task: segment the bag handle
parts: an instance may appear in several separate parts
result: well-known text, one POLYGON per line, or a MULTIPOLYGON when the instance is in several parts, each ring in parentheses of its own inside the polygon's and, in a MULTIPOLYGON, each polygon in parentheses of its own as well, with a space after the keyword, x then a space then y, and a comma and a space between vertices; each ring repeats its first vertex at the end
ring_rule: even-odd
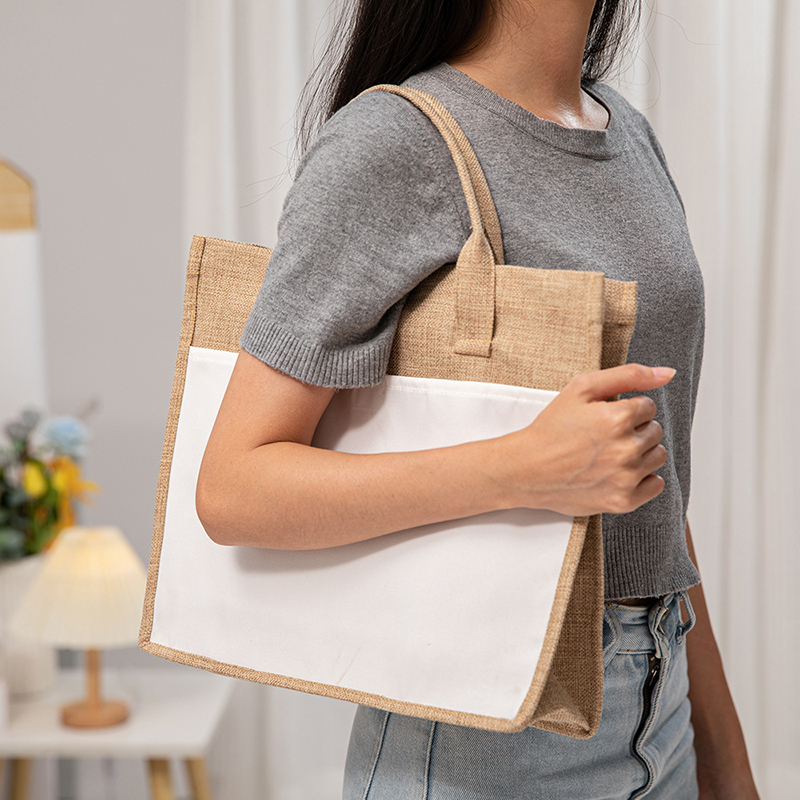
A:
POLYGON ((468 139, 454 118, 436 98, 420 90, 386 84, 368 88, 362 94, 372 91, 384 91, 404 97, 426 114, 439 131, 448 146, 458 171, 470 215, 472 232, 460 253, 456 266, 456 338, 454 349, 456 354, 490 357, 495 315, 495 271, 497 262, 503 263, 502 235, 495 207, 483 172, 468 139))

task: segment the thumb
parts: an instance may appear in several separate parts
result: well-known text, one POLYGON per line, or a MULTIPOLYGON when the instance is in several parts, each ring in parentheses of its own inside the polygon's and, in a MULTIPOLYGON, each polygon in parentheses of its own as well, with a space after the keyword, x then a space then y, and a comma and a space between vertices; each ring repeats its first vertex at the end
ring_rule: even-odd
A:
POLYGON ((667 384, 677 372, 669 367, 653 367, 632 363, 599 371, 583 374, 576 379, 577 384, 575 388, 589 400, 600 401, 622 393, 651 390, 667 384))

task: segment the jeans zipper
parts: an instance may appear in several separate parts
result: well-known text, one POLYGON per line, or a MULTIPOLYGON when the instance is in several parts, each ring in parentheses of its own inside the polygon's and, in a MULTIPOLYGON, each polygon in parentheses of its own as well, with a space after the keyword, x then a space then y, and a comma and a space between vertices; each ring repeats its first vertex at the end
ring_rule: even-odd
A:
POLYGON ((653 653, 648 653, 648 674, 644 684, 643 693, 643 710, 641 719, 632 743, 632 750, 637 759, 641 762, 645 769, 647 777, 645 784, 630 797, 639 797, 650 785, 653 775, 651 766, 638 749, 642 738, 648 725, 653 703, 653 697, 662 668, 662 660, 653 653))

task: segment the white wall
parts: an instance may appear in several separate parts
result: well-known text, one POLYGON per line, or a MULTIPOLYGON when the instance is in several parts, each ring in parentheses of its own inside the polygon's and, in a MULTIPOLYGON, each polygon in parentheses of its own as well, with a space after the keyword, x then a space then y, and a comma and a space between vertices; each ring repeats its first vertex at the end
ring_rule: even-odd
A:
MULTIPOLYGON (((185 65, 185 3, 159 0, 27 0, 23 3, 0 1, 0 155, 22 167, 36 182, 41 233, 49 412, 77 414, 94 400, 100 407, 88 420, 94 436, 85 465, 85 475, 101 484, 103 492, 82 517, 87 524, 119 524, 144 560, 148 556, 157 472, 178 337, 182 296, 182 268, 188 249, 182 229, 182 172, 185 65)), ((109 655, 109 660, 155 659, 133 649, 109 655)))
MULTIPOLYGON (((99 407, 87 420, 94 434, 83 473, 103 486, 95 505, 82 513, 82 522, 120 525, 144 561, 148 559, 156 481, 180 323, 182 273, 189 244, 183 240, 183 128, 186 60, 185 3, 180 0, 24 0, 0 0, 0 156, 18 165, 35 180, 41 233, 47 383, 50 414, 78 414, 94 401, 99 407)), ((146 797, 144 765, 121 761, 113 765, 86 764, 78 783, 81 799, 146 797), (112 784, 125 790, 109 795, 112 784)), ((55 796, 55 764, 39 765, 34 775, 34 798, 55 796)), ((167 664, 132 647, 107 653, 108 663, 135 663, 158 667, 167 664)))

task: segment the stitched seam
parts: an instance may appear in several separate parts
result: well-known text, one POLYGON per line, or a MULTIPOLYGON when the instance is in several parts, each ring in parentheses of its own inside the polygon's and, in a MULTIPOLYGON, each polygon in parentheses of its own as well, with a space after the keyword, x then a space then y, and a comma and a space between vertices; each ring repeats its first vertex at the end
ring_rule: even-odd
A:
POLYGON ((384 742, 389 716, 389 712, 384 712, 384 719, 380 734, 378 738, 376 749, 372 764, 362 796, 362 800, 367 800, 372 785, 384 742))
POLYGON ((447 159, 455 171, 455 185, 448 180, 442 181, 440 176, 445 173, 440 170, 436 170, 431 167, 427 168, 434 184, 436 182, 449 198, 452 211, 463 234, 468 237, 471 229, 464 193, 453 157, 444 138, 433 122, 424 111, 407 98, 395 94, 416 112, 413 117, 418 128, 425 133, 420 141, 427 151, 429 158, 425 160, 426 165, 435 164, 439 156, 435 148, 434 141, 440 142, 445 149, 447 159), (428 138, 432 132, 434 137, 428 138), (458 192, 454 187, 458 184, 458 192))
POLYGON ((621 623, 613 608, 606 608, 604 612, 612 632, 612 639, 603 652, 603 667, 604 671, 618 653, 621 645, 622 637, 621 623))
MULTIPOLYGON (((656 779, 656 765, 651 758, 645 751, 645 740, 655 726, 667 680, 672 658, 668 645, 661 660, 661 672, 656 686, 652 694, 650 716, 636 744, 635 750, 647 764, 648 778, 644 786, 640 787, 635 793, 631 795, 631 800, 641 797, 648 793, 655 783, 656 779)), ((666 640, 662 624, 669 612, 668 607, 662 606, 656 614, 652 634, 653 638, 656 643, 656 653, 660 647, 656 637, 666 640)))
POLYGON ((647 763, 648 774, 646 783, 631 795, 631 800, 644 796, 654 786, 656 779, 656 766, 651 757, 645 751, 645 740, 654 728, 660 707, 671 659, 669 652, 662 660, 661 674, 653 696, 650 717, 637 743, 636 751, 647 763))
POLYGON ((190 345, 194 341, 197 322, 197 312, 198 300, 200 292, 200 281, 202 266, 202 262, 206 247, 207 241, 207 237, 203 237, 203 244, 199 259, 197 273, 197 278, 195 286, 194 297, 192 307, 193 318, 190 339, 190 345))
POLYGON ((432 722, 429 736, 426 760, 423 789, 423 796, 422 800, 428 800, 429 793, 430 769, 432 754, 432 749, 436 728, 438 723, 432 722))
POLYGON ((466 211, 466 202, 455 163, 446 141, 427 114, 412 101, 406 97, 390 92, 380 92, 380 94, 395 98, 411 111, 408 118, 422 135, 419 141, 428 153, 428 157, 423 162, 423 167, 427 172, 431 183, 443 188, 451 200, 451 208, 460 229, 468 236, 471 227, 467 217, 462 217, 462 205, 466 211), (457 194, 455 188, 449 185, 449 181, 441 182, 442 171, 434 168, 439 156, 435 151, 434 141, 439 141, 446 152, 446 158, 455 170, 456 182, 459 188, 457 194))
MULTIPOLYGON (((469 236, 471 229, 467 204, 457 167, 446 141, 431 119, 418 106, 413 107, 418 113, 415 117, 419 125, 429 133, 432 128, 436 138, 446 150, 448 159, 454 170, 456 179, 455 184, 449 180, 441 181, 440 177, 444 171, 434 170, 434 180, 438 182, 450 199, 451 208, 460 227, 465 237, 469 236), (458 191, 454 188, 457 183, 458 191), (466 210, 467 216, 463 216, 466 210)), ((428 151, 430 163, 434 163, 438 157, 434 147, 434 139, 423 138, 422 142, 428 151)))

